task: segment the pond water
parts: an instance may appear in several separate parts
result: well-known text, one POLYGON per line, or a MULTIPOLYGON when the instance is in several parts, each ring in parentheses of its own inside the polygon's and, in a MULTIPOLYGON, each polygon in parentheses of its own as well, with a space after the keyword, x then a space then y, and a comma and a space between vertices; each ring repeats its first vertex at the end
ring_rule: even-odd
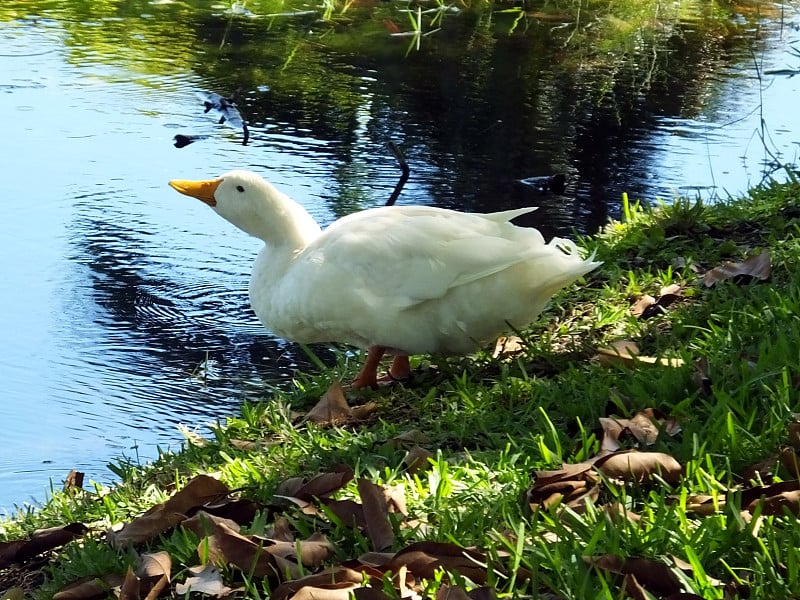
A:
POLYGON ((800 79, 767 71, 800 68, 796 8, 771 4, 732 6, 711 24, 695 15, 661 24, 651 36, 620 33, 599 40, 588 37, 569 18, 528 11, 476 15, 452 8, 437 23, 428 12, 426 37, 394 35, 408 28, 408 15, 389 3, 362 3, 329 22, 300 2, 229 4, 150 2, 11 2, 0 6, 0 106, 4 119, 0 281, 0 370, 4 433, 0 459, 0 512, 45 499, 51 480, 57 488, 71 468, 86 472, 88 481, 113 482, 107 463, 120 455, 141 462, 181 445, 178 423, 197 428, 234 412, 243 400, 263 397, 271 385, 288 385, 296 369, 310 368, 303 351, 262 329, 247 305, 246 284, 257 244, 207 209, 167 188, 168 179, 213 177, 233 168, 255 169, 306 206, 322 224, 354 210, 384 204, 400 173, 385 143, 395 141, 408 158, 412 174, 398 202, 485 211, 532 204, 542 207, 523 224, 540 226, 547 234, 593 231, 618 212, 622 193, 648 200, 688 191, 708 196, 742 193, 780 163, 795 163, 800 114, 795 108, 800 79), (206 113, 199 92, 236 93, 250 136, 206 113), (521 180, 565 173, 564 194, 543 194, 521 180), (176 149, 174 135, 199 136, 196 142, 176 149))

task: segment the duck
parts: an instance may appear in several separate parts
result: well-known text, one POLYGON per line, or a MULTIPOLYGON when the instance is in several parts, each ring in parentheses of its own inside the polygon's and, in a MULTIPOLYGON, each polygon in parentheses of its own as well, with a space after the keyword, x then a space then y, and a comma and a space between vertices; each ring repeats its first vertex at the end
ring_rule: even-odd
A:
POLYGON ((511 221, 536 209, 528 207, 483 214, 419 205, 393 205, 367 209, 344 216, 322 229, 306 209, 256 173, 248 170, 233 170, 213 179, 168 181, 175 191, 203 201, 225 220, 264 243, 254 262, 248 289, 250 304, 261 323, 277 336, 298 343, 341 343, 366 350, 366 360, 351 384, 352 389, 373 388, 392 380, 406 380, 411 376, 410 355, 467 355, 485 346, 507 331, 521 329, 535 321, 554 294, 600 265, 593 255, 585 258, 573 240, 555 237, 547 243, 538 229, 514 225, 511 221), (389 372, 379 378, 380 363, 386 354, 393 356, 389 372))

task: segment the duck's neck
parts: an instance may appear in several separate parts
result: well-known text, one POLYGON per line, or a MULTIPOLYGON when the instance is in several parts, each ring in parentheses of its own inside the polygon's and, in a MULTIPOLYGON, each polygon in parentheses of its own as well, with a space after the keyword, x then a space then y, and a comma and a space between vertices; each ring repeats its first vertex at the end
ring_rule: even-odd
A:
POLYGON ((267 201, 269 205, 268 210, 257 210, 241 217, 234 224, 246 232, 264 241, 266 245, 275 251, 288 254, 293 254, 303 249, 320 234, 320 227, 309 213, 300 205, 284 194, 269 186, 270 190, 267 201))

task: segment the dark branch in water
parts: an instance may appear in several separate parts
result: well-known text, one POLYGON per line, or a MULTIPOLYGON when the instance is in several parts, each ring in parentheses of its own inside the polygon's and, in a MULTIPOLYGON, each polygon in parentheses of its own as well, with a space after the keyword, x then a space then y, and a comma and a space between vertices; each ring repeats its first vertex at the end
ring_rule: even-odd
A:
POLYGON ((401 176, 385 206, 389 206, 393 205, 399 196, 405 184, 409 177, 410 171, 408 164, 404 155, 400 148, 391 140, 387 142, 387 146, 398 162, 402 172, 401 176))

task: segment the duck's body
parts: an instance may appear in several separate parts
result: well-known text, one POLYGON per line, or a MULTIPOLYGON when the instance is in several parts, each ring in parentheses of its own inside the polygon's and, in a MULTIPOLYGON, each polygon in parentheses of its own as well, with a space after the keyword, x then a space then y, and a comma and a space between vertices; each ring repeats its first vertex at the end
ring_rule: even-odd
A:
POLYGON ((249 290, 252 307, 263 324, 277 335, 298 342, 341 342, 371 350, 370 362, 355 383, 359 386, 375 385, 377 364, 384 351, 403 357, 395 363, 399 370, 407 369, 407 355, 428 353, 463 354, 476 350, 511 328, 522 328, 537 318, 550 296, 601 263, 582 259, 572 241, 556 239, 547 244, 538 230, 514 226, 508 221, 535 209, 531 208, 481 215, 423 206, 392 206, 367 210, 339 219, 323 231, 302 207, 253 173, 235 170, 216 180, 201 182, 174 181, 169 183, 180 192, 200 198, 235 225, 266 243, 254 264, 249 290))

